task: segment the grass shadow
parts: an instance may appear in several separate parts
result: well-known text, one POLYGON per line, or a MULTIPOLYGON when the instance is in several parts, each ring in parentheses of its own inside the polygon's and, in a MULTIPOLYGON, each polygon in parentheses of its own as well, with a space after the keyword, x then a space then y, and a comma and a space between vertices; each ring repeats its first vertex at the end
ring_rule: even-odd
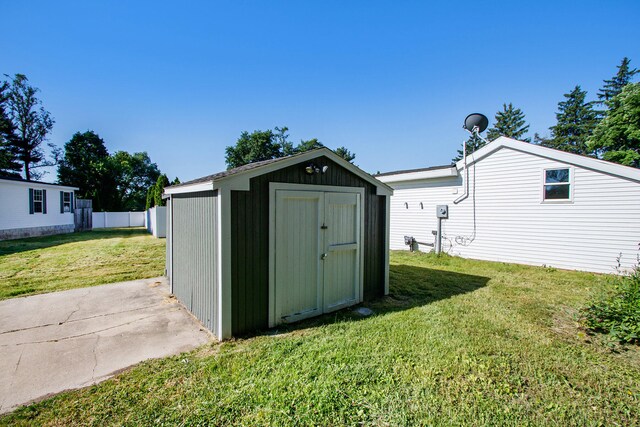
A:
POLYGON ((0 241, 0 256, 7 255, 34 250, 47 248, 69 243, 80 242, 94 240, 117 238, 126 238, 135 237, 143 235, 150 235, 144 227, 133 227, 131 228, 111 228, 73 233, 59 234, 55 235, 0 241))
POLYGON ((377 316, 430 304, 435 302, 475 291, 487 285, 490 279, 486 277, 430 268, 399 264, 391 264, 390 269, 390 291, 389 295, 363 302, 362 304, 294 323, 279 326, 273 329, 240 336, 239 338, 247 338, 259 335, 273 335, 284 334, 346 321, 358 321, 368 318, 354 312, 354 308, 362 306, 371 308, 377 316))

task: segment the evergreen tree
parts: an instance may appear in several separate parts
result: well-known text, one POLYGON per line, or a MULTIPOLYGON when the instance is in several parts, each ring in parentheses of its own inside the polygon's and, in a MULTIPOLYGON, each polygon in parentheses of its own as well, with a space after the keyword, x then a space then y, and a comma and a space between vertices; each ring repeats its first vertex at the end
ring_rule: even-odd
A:
POLYGON ((529 126, 525 121, 525 114, 518 108, 514 108, 512 103, 507 104, 503 104, 503 110, 496 113, 494 126, 488 130, 487 137, 488 140, 492 141, 500 136, 504 136, 523 141, 530 142, 530 138, 523 137, 528 133, 529 126))
POLYGON ((162 199, 162 195, 165 187, 169 186, 170 184, 169 180, 166 174, 161 174, 158 178, 154 190, 154 206, 165 206, 167 201, 162 199))
POLYGON ((156 194, 155 188, 156 188, 155 184, 151 186, 148 188, 146 198, 145 210, 147 210, 155 206, 155 192, 156 194))
MULTIPOLYGON (((475 134, 474 134, 469 137, 469 139, 465 142, 466 146, 466 152, 467 156, 481 148, 486 145, 486 142, 475 134)), ((463 159, 464 154, 462 149, 457 150, 457 156, 452 159, 452 163, 456 163, 458 161, 463 159)))
POLYGON ((564 95, 565 100, 558 103, 558 111, 556 114, 557 124, 549 128, 551 132, 551 138, 540 138, 538 141, 541 145, 581 155, 589 155, 593 153, 587 145, 587 141, 598 122, 598 113, 594 110, 592 102, 585 102, 587 92, 582 90, 578 84, 570 93, 564 95))
POLYGON ((604 80, 604 85, 597 95, 599 104, 606 104, 611 99, 622 92, 622 89, 633 80, 632 79, 640 70, 630 68, 630 59, 624 57, 618 67, 618 71, 612 79, 604 80))
POLYGON ((9 110, 9 115, 16 128, 16 138, 13 144, 16 153, 24 169, 24 177, 28 180, 33 178, 38 179, 42 174, 34 171, 33 169, 48 166, 54 166, 52 162, 45 161, 42 146, 53 126, 54 121, 49 112, 41 107, 42 102, 35 96, 39 90, 29 85, 27 77, 21 74, 16 74, 10 85, 8 102, 9 110))
POLYGON ((342 147, 339 147, 335 150, 334 151, 337 155, 341 157, 347 161, 352 163, 356 156, 356 154, 351 152, 345 147, 340 146, 342 147))
POLYGON ((17 153, 15 149, 16 139, 16 129, 7 112, 9 96, 8 91, 10 85, 6 82, 0 83, 0 176, 8 177, 20 177, 20 172, 22 168, 21 164, 18 162, 17 153))
POLYGON ((607 101, 608 110, 603 119, 596 127, 589 141, 590 149, 599 154, 603 159, 629 166, 640 167, 640 83, 632 83, 625 86, 620 93, 607 101))
POLYGON ((181 183, 181 182, 177 176, 171 183, 171 185, 177 185, 181 183))
POLYGON ((295 153, 300 153, 324 147, 324 143, 323 145, 317 138, 312 138, 312 139, 305 141, 306 140, 301 140, 301 141, 295 149, 295 153))

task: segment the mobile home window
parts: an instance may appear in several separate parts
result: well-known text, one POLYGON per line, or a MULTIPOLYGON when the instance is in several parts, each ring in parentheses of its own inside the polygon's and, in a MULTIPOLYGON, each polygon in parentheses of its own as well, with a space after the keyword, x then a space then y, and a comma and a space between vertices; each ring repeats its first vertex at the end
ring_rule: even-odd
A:
POLYGON ((571 193, 570 184, 570 168, 563 168, 561 169, 552 169, 544 171, 544 200, 570 200, 571 193))
POLYGON ((33 194, 33 209, 35 213, 43 213, 43 190, 34 189, 33 194))
POLYGON ((64 213, 71 212, 71 193, 69 192, 63 192, 63 211, 64 213))

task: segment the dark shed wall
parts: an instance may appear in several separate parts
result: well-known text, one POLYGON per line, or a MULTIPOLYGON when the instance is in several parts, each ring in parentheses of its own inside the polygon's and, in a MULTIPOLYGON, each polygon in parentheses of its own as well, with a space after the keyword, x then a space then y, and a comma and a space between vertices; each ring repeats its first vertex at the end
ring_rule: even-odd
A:
POLYGON ((376 196, 376 187, 327 158, 322 157, 312 160, 317 166, 330 166, 326 174, 306 175, 303 169, 310 162, 305 162, 251 179, 250 191, 231 191, 231 237, 232 259, 231 263, 232 293, 232 333, 236 335, 268 327, 269 252, 269 183, 274 182, 334 186, 365 187, 364 213, 365 217, 363 242, 364 254, 364 299, 370 299, 384 294, 385 207, 385 196, 376 196))
POLYGON ((213 191, 179 194, 173 195, 171 203, 172 209, 171 216, 172 234, 172 274, 173 294, 211 331, 217 331, 218 318, 217 313, 218 301, 217 287, 218 279, 217 256, 217 223, 218 219, 217 204, 217 193, 213 191))

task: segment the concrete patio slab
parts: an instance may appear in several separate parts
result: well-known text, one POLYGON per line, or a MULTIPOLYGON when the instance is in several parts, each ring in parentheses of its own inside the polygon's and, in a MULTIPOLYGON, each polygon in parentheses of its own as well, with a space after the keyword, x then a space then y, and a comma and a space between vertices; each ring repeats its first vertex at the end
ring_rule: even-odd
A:
POLYGON ((22 405, 65 390, 84 387, 104 380, 121 370, 147 359, 164 357, 190 350, 211 340, 211 335, 170 295, 166 278, 154 278, 65 291, 0 301, 0 413, 8 412, 22 405))

